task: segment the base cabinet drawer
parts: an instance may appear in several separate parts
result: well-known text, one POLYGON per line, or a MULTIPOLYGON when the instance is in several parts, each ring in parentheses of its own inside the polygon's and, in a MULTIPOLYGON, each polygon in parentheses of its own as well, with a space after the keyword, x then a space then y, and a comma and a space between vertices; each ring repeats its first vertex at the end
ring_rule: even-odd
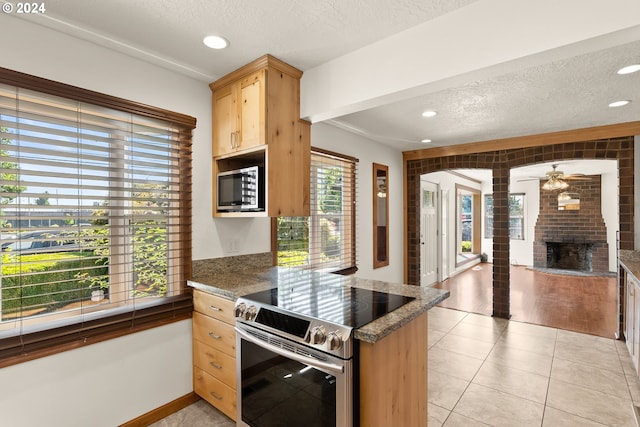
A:
POLYGON ((229 355, 235 357, 235 331, 234 326, 201 314, 198 312, 194 312, 192 321, 193 323, 193 339, 197 340, 229 355))
POLYGON ((200 368, 194 367, 194 392, 200 396, 233 420, 236 421, 236 391, 217 379, 210 375, 200 368))
POLYGON ((208 373, 234 389, 236 388, 236 359, 214 348, 204 344, 197 340, 193 340, 193 351, 194 365, 208 373))
POLYGON ((235 324, 235 317, 234 310, 235 302, 221 297, 197 290, 194 290, 194 310, 201 313, 232 325, 235 324))

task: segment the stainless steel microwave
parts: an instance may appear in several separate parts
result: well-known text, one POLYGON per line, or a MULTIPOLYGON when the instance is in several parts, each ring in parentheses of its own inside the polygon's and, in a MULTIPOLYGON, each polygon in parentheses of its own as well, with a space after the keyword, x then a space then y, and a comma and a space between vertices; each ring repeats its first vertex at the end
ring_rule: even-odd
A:
POLYGON ((260 166, 253 166, 240 169, 218 173, 217 178, 217 211, 224 211, 237 212, 244 211, 265 211, 265 195, 264 168, 260 166))

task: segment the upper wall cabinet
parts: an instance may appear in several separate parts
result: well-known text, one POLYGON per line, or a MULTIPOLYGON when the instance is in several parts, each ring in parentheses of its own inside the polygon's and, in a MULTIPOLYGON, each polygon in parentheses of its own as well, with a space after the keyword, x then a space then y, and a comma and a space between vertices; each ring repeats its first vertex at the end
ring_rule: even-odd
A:
POLYGON ((217 217, 254 216, 310 216, 310 124, 299 117, 299 82, 303 72, 269 55, 265 55, 211 84, 213 117, 213 215, 217 217), (256 166, 264 173, 264 203, 264 210, 248 212, 239 209, 218 209, 218 175, 229 171, 256 166))
POLYGON ((265 89, 266 83, 265 78, 266 70, 261 70, 232 84, 228 84, 213 92, 213 119, 214 127, 213 140, 214 156, 219 156, 261 145, 266 143, 266 114, 265 89))

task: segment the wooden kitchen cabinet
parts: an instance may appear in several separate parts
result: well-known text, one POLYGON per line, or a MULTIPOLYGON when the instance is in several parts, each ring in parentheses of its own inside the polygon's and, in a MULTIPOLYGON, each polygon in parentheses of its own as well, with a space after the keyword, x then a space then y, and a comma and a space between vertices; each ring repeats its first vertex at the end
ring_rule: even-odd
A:
POLYGON ((236 367, 234 302, 215 295, 210 294, 194 289, 193 338, 193 386, 196 393, 230 418, 236 420, 236 367))
POLYGON ((210 84, 212 93, 213 163, 213 217, 280 216, 310 216, 310 123, 300 119, 299 102, 299 83, 302 72, 268 54, 210 84), (217 212, 217 173, 251 166, 263 166, 265 177, 265 212, 217 212))
POLYGON ((213 155, 216 157, 266 144, 266 129, 265 78, 266 70, 263 69, 213 92, 213 155))

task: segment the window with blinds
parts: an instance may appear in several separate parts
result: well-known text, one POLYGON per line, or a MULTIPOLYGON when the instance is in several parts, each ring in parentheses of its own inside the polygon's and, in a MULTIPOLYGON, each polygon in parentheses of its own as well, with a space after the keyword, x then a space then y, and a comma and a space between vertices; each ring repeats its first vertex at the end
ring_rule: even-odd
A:
POLYGON ((318 149, 312 147, 311 158, 311 217, 280 217, 276 219, 275 231, 277 235, 277 264, 281 266, 299 266, 332 272, 356 270, 356 241, 355 237, 356 175, 357 159, 352 158, 318 149))
POLYGON ((5 70, 0 76, 0 151, 2 181, 0 187, 0 242, 2 246, 0 284, 0 356, 15 356, 29 351, 29 343, 36 345, 42 339, 28 333, 56 328, 55 337, 79 334, 85 338, 107 324, 110 334, 120 327, 129 329, 147 320, 173 316, 190 274, 191 222, 191 131, 195 125, 195 119, 23 75, 5 70), (26 87, 45 83, 51 92, 69 91, 69 98, 3 82, 10 79, 26 80, 26 87), (96 103, 86 102, 85 98, 94 99, 96 103))

